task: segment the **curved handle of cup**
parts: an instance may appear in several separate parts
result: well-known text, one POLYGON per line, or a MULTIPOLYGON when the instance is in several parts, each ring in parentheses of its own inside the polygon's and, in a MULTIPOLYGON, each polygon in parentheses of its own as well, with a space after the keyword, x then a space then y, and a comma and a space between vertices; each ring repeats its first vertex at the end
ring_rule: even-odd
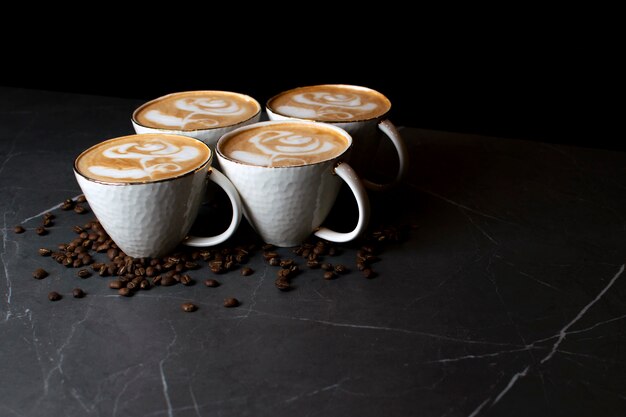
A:
POLYGON ((369 220, 370 212, 370 207, 367 193, 355 171, 346 163, 340 163, 334 169, 335 173, 347 183, 354 195, 357 203, 359 215, 357 225, 353 231, 345 233, 336 232, 324 227, 319 228, 314 234, 318 237, 329 241, 341 243, 351 241, 361 234, 365 229, 369 220))
POLYGON ((216 245, 225 241, 233 235, 241 221, 242 215, 242 204, 238 193, 233 185, 228 178, 215 168, 211 167, 208 174, 208 178, 224 190, 229 198, 232 206, 232 220, 227 230, 220 234, 212 237, 202 237, 188 236, 182 243, 185 245, 195 247, 204 247, 216 245))
POLYGON ((362 180, 367 188, 377 191, 382 191, 397 185, 404 177, 408 168, 408 153, 404 142, 399 132, 393 123, 387 119, 382 121, 378 124, 378 128, 390 139, 396 150, 398 155, 399 166, 396 178, 391 183, 385 184, 378 184, 365 179, 362 180))

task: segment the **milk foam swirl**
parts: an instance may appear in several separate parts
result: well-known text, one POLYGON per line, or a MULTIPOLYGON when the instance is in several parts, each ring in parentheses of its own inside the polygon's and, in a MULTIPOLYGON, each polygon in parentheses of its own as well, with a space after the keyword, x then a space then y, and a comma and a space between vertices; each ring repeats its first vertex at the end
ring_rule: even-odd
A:
POLYGON ((230 155, 235 159, 251 164, 265 166, 288 165, 302 165, 307 163, 310 159, 313 156, 331 152, 337 148, 337 145, 318 136, 308 136, 285 130, 265 130, 247 139, 248 144, 252 145, 253 152, 242 150, 233 150, 230 155))
POLYGON ((367 97, 354 93, 334 93, 326 91, 319 91, 315 92, 308 92, 292 95, 291 100, 295 104, 278 106, 277 110, 283 113, 302 118, 320 118, 342 120, 348 120, 357 117, 361 114, 372 111, 379 106, 375 103, 367 100, 367 97), (303 106, 296 105, 301 103, 303 106))
POLYGON ((101 152, 102 158, 98 158, 99 165, 92 165, 87 168, 90 173, 99 177, 105 177, 118 180, 156 179, 189 169, 190 163, 200 156, 200 152, 196 147, 183 145, 181 146, 171 143, 164 139, 154 139, 143 143, 135 142, 128 142, 106 148, 101 152), (110 163, 106 163, 106 158, 110 159, 110 163))
POLYGON ((226 117, 235 117, 244 115, 247 111, 240 104, 233 100, 223 97, 202 97, 198 98, 184 98, 180 99, 175 102, 175 108, 189 112, 186 116, 180 117, 164 113, 157 109, 153 109, 146 112, 144 117, 153 122, 162 125, 174 128, 185 129, 189 123, 193 123, 202 127, 200 128, 210 128, 218 126, 221 122, 221 118, 226 117))

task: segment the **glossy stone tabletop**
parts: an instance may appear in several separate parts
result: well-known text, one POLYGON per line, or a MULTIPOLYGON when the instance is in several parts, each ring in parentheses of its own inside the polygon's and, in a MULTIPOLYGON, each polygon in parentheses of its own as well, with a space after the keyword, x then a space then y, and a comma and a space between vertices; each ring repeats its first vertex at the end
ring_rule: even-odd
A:
MULTIPOLYGON (((411 154, 410 176, 400 188, 385 194, 372 194, 372 227, 385 226, 399 231, 399 241, 383 241, 375 278, 366 280, 354 265, 359 243, 339 245, 340 254, 328 260, 348 266, 352 272, 329 282, 287 249, 278 250, 282 256, 295 258, 304 271, 294 279, 293 291, 281 292, 274 287, 276 268, 268 265, 258 251, 247 263, 256 273, 244 278, 238 271, 216 276, 205 266, 191 273, 197 285, 151 288, 126 299, 107 287, 111 277, 78 278, 75 272, 37 254, 38 247, 52 248, 75 237, 71 227, 94 217, 60 210, 58 204, 81 193, 71 171, 76 154, 103 139, 131 133, 130 114, 140 101, 0 88, 0 365, 0 416, 591 416, 626 416, 626 153, 404 128, 402 132, 411 154), (57 216, 48 236, 34 233, 46 211, 57 216), (223 308, 224 297, 236 297, 242 302, 238 308, 223 308), (200 308, 192 314, 180 310, 183 301, 195 302, 200 308), (51 274, 43 280, 33 279, 32 272, 41 266, 51 274), (223 284, 215 289, 201 285, 205 278, 216 278, 223 284), (64 298, 54 303, 46 299, 49 291, 58 291, 64 298), (80 286, 88 296, 75 300, 70 292, 80 286), (15 235, 14 226, 22 225, 27 232, 15 235)), ((329 222, 349 227, 355 204, 343 193, 329 222)), ((395 162, 384 145, 381 150, 381 176, 395 162)), ((202 220, 220 224, 220 212, 208 207, 202 220)), ((254 239, 245 222, 235 240, 254 239)))

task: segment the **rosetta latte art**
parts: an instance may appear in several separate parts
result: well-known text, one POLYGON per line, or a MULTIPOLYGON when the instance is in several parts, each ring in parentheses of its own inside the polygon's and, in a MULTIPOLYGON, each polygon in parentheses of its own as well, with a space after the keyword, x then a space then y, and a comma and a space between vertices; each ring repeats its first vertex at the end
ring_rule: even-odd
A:
POLYGON ((301 165, 305 164, 310 161, 312 157, 337 152, 337 145, 329 141, 325 140, 323 136, 308 136, 285 130, 265 130, 247 139, 247 143, 252 146, 253 151, 240 150, 233 150, 230 154, 233 158, 253 165, 268 166, 301 165))
POLYGON ((202 97, 200 98, 186 98, 180 99, 175 102, 175 107, 180 110, 188 112, 184 117, 180 117, 164 113, 162 111, 155 109, 150 110, 145 113, 144 117, 149 120, 160 125, 181 129, 186 129, 189 124, 193 124, 202 128, 211 128, 220 125, 223 117, 238 117, 244 115, 247 111, 240 104, 230 99, 222 97, 202 97))
POLYGON ((349 120, 356 118, 361 114, 372 112, 379 106, 376 103, 368 101, 366 97, 355 93, 334 93, 323 91, 296 94, 291 97, 291 103, 278 106, 277 109, 279 112, 300 118, 323 119, 349 120))
POLYGON ((102 149, 102 156, 99 160, 100 164, 89 166, 88 170, 93 174, 100 177, 106 177, 112 179, 136 180, 155 179, 181 172, 188 169, 190 163, 200 156, 200 152, 196 147, 183 145, 179 146, 162 139, 154 139, 148 142, 141 143, 135 142, 128 142, 102 149), (106 163, 108 159, 111 163, 106 163))

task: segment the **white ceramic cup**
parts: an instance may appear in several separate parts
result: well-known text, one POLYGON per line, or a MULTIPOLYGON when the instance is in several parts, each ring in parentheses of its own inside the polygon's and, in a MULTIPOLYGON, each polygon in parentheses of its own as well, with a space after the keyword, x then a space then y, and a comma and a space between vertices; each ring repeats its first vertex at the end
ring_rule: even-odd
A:
MULTIPOLYGON (((241 200, 232 183, 221 173, 211 166, 213 152, 209 149, 208 158, 199 168, 181 175, 160 180, 145 182, 108 182, 91 178, 80 172, 77 167, 78 156, 74 164, 75 177, 91 208, 105 230, 123 252, 134 257, 156 257, 166 254, 175 248, 181 242, 186 246, 203 247, 216 245, 225 241, 235 232, 241 220, 242 212, 241 200), (232 206, 232 219, 225 232, 211 237, 191 237, 187 235, 197 216, 209 180, 225 190, 232 206)), ((186 141, 198 141, 185 137, 186 141)), ((172 135, 160 135, 166 138, 172 135)))
POLYGON ((242 127, 226 134, 218 142, 216 152, 223 171, 235 186, 241 198, 245 217, 265 242, 281 247, 297 246, 312 234, 329 241, 338 242, 346 242, 352 240, 362 233, 366 227, 369 219, 370 208, 367 194, 359 178, 351 167, 344 160, 352 144, 352 138, 343 130, 330 125, 304 121, 291 121, 287 124, 295 123, 331 130, 338 133, 346 139, 348 146, 336 156, 329 160, 303 165, 276 167, 253 165, 229 158, 221 151, 221 146, 238 133, 261 126, 268 126, 274 129, 280 129, 284 122, 276 121, 268 121, 242 127), (353 231, 345 233, 336 232, 321 226, 333 206, 343 180, 347 184, 354 195, 358 206, 358 221, 353 231))
MULTIPOLYGON (((404 177, 408 168, 408 153, 404 142, 398 130, 387 117, 388 111, 377 117, 366 119, 346 122, 340 121, 330 121, 314 118, 299 118, 280 113, 277 109, 273 108, 271 104, 275 98, 288 93, 294 93, 301 89, 311 87, 302 87, 283 92, 269 99, 266 105, 266 110, 270 120, 307 120, 327 123, 343 129, 353 137, 353 148, 348 161, 360 175, 367 188, 378 191, 385 190, 397 185, 404 177), (397 153, 399 164, 395 178, 392 182, 385 184, 376 183, 365 178, 371 171, 380 142, 381 137, 386 137, 391 141, 397 153)), ((383 95, 375 90, 364 87, 348 85, 331 85, 313 86, 322 89, 326 86, 335 87, 345 87, 370 94, 377 94, 391 105, 390 101, 383 95)))
MULTIPOLYGON (((141 105, 133 112, 131 120, 135 132, 139 134, 148 133, 159 133, 183 135, 197 139, 203 142, 209 146, 214 153, 215 146, 219 138, 224 134, 236 128, 260 121, 261 113, 261 105, 253 98, 247 95, 231 92, 223 91, 205 90, 203 91, 196 91, 172 93, 152 100, 141 105), (212 94, 221 95, 223 94, 237 96, 242 100, 253 103, 257 108, 257 112, 249 118, 243 121, 233 124, 225 126, 219 126, 211 128, 195 129, 189 130, 174 128, 162 128, 143 125, 137 120, 137 114, 145 107, 162 100, 188 93, 205 93, 209 96, 212 94)), ((205 114, 207 118, 212 116, 214 108, 197 105, 196 107, 195 114, 201 117, 205 114)))

